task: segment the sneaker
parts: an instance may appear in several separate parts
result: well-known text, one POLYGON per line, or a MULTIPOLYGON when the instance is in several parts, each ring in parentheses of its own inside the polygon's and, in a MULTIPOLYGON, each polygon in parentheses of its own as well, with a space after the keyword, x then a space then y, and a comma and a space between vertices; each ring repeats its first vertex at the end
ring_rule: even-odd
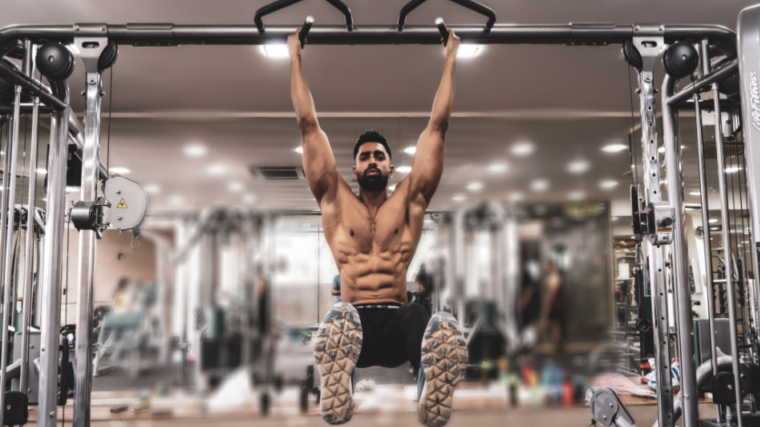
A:
POLYGON ((466 368, 468 355, 466 343, 458 324, 451 314, 443 312, 434 314, 429 321, 424 334, 421 349, 421 371, 418 386, 418 401, 417 412, 419 421, 424 425, 430 427, 441 427, 447 423, 451 415, 454 390, 463 377, 466 368))
POLYGON ((321 377, 321 411, 323 419, 330 424, 341 424, 350 420, 353 414, 354 405, 353 401, 352 378, 355 366, 359 358, 362 345, 362 329, 359 314, 351 304, 342 302, 334 305, 325 317, 317 333, 314 351, 315 362, 321 377))

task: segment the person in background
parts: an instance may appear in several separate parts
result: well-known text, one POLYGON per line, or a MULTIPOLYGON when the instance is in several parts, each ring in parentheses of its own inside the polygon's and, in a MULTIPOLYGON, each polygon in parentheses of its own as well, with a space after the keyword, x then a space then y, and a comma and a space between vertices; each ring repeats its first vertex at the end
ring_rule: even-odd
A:
POLYGON ((114 309, 119 309, 126 308, 126 306, 129 302, 129 289, 130 281, 128 277, 123 277, 119 279, 116 288, 113 295, 113 305, 114 309))
POLYGON ((341 302, 341 282, 340 275, 336 274, 333 279, 332 282, 332 290, 331 294, 336 297, 335 298, 335 303, 341 302))
POLYGON ((418 292, 415 296, 413 303, 422 305, 428 316, 432 316, 432 296, 434 289, 432 275, 426 272, 424 263, 422 264, 419 271, 416 276, 416 281, 419 286, 418 292))
POLYGON ((544 302, 541 313, 541 330, 548 331, 554 344, 554 350, 555 354, 559 354, 563 351, 565 335, 565 301, 563 277, 553 261, 547 260, 545 263, 545 293, 544 302))

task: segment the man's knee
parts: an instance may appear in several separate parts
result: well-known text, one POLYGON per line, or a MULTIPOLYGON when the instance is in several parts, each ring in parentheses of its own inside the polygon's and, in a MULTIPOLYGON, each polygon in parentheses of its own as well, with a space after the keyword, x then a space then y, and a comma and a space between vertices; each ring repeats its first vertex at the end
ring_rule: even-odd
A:
POLYGON ((407 303, 405 308, 406 310, 406 319, 413 320, 411 321, 418 320, 423 322, 426 324, 429 319, 429 317, 425 309, 422 305, 415 303, 407 303))

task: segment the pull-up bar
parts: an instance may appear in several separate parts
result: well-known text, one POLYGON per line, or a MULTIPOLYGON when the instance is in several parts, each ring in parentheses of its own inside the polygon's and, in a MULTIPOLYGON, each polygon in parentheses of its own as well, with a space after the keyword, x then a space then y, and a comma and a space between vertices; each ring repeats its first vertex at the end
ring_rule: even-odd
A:
MULTIPOLYGON (((254 26, 178 25, 170 23, 137 23, 122 25, 101 25, 104 37, 121 45, 146 46, 209 45, 259 45, 283 41, 300 27, 292 26, 269 26, 263 34, 254 26)), ((621 44, 639 34, 636 25, 605 23, 571 23, 564 25, 533 25, 499 24, 486 33, 482 27, 464 26, 450 26, 464 43, 491 44, 531 44, 596 45, 621 44)), ((382 26, 355 27, 350 33, 342 26, 313 26, 309 32, 308 45, 440 45, 441 34, 435 25, 425 26, 410 26, 399 32, 396 27, 382 26)), ((77 37, 82 35, 79 30, 84 24, 70 26, 54 25, 12 25, 0 29, 0 46, 5 46, 12 40, 28 39, 35 43, 54 41, 69 44, 77 37)), ((715 42, 720 42, 735 49, 736 34, 726 27, 717 25, 663 25, 658 28, 666 43, 688 40, 700 40, 706 37, 715 42)))

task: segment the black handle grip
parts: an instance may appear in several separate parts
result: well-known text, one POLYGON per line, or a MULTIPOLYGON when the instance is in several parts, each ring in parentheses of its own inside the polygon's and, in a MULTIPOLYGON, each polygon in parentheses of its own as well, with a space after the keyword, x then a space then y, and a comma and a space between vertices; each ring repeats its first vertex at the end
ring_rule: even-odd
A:
POLYGON ((299 38, 302 49, 305 46, 306 38, 314 22, 314 18, 308 15, 303 24, 299 33, 299 38))
POLYGON ((435 24, 437 27, 443 39, 445 45, 447 44, 449 36, 449 33, 444 21, 443 18, 440 17, 435 20, 435 24))

